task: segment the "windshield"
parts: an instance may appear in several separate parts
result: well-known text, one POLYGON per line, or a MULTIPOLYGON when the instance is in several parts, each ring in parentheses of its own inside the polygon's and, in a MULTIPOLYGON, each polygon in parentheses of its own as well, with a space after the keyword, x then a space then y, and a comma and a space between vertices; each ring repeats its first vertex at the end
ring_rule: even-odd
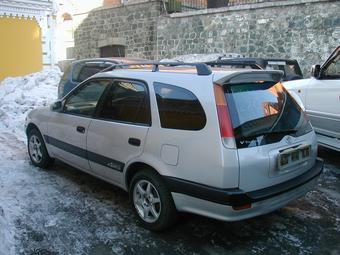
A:
POLYGON ((280 83, 270 82, 262 82, 260 83, 248 83, 229 85, 225 86, 225 93, 228 104, 230 115, 232 120, 235 138, 238 147, 251 147, 280 141, 286 135, 298 136, 311 131, 310 125, 300 107, 280 83))

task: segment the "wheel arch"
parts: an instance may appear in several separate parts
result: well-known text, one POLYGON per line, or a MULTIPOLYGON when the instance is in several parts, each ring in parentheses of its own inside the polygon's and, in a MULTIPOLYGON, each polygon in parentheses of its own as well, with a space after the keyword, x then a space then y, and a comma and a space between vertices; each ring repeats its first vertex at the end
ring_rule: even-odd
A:
POLYGON ((28 136, 29 132, 33 129, 37 129, 40 133, 42 135, 41 131, 40 130, 37 125, 31 122, 27 125, 27 126, 25 131, 27 136, 28 136))
POLYGON ((128 190, 130 186, 131 182, 132 179, 135 174, 142 169, 149 169, 154 172, 158 175, 162 177, 162 176, 158 170, 156 170, 156 168, 147 163, 140 161, 135 161, 137 162, 132 162, 132 163, 128 165, 125 171, 124 180, 126 190, 128 190))

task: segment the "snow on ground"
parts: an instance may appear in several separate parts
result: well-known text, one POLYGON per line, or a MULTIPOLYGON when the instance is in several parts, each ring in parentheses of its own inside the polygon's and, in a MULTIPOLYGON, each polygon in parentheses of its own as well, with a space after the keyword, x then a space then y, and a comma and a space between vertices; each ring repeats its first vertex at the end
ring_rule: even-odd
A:
MULTIPOLYGON (((0 85, 0 165, 4 164, 9 165, 14 164, 18 161, 7 161, 7 159, 20 159, 25 157, 25 143, 26 139, 24 131, 24 124, 27 113, 34 108, 47 106, 57 98, 57 86, 61 76, 61 71, 57 68, 52 69, 48 69, 21 77, 9 77, 2 81, 0 85)), ((17 205, 12 201, 15 201, 16 197, 7 197, 5 198, 1 196, 0 205, 0 254, 5 251, 8 251, 3 254, 12 254, 14 245, 14 231, 15 227, 12 219, 18 216, 19 207, 10 205, 17 205), (10 202, 10 204, 5 203, 10 202)), ((0 179, 0 188, 4 186, 4 182, 14 179, 18 179, 18 176, 12 174, 12 172, 1 172, 0 179)))

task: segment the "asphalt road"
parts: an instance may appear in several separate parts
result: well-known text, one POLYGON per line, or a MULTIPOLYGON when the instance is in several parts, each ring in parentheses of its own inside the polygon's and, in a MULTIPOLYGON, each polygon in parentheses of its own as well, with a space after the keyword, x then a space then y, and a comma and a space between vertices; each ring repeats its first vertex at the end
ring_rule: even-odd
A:
POLYGON ((218 221, 185 213, 175 227, 163 233, 153 233, 142 228, 138 225, 128 202, 128 196, 124 191, 57 161, 51 170, 42 170, 31 165, 23 148, 23 144, 14 144, 10 149, 13 153, 6 153, 0 164, 0 227, 3 221, 3 236, 5 241, 0 254, 39 254, 43 255, 58 254, 103 254, 270 254, 340 254, 340 153, 323 148, 319 152, 319 156, 325 159, 325 170, 319 180, 317 187, 304 198, 300 199, 273 213, 244 221, 231 223, 218 221))

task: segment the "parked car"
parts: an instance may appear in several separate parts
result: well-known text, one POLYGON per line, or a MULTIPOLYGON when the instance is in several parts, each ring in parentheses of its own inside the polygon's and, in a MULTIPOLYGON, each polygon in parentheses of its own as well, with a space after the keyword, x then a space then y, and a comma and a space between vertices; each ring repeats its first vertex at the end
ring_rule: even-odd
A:
POLYGON ((175 222, 178 211, 190 212, 225 221, 236 221, 271 212, 300 197, 313 188, 322 169, 323 162, 316 158, 317 152, 316 136, 303 111, 281 84, 282 71, 249 70, 235 71, 211 70, 206 64, 166 63, 151 63, 153 71, 142 69, 116 69, 112 71, 98 73, 80 84, 61 100, 57 101, 48 109, 36 109, 29 113, 26 120, 26 130, 28 141, 28 152, 33 165, 45 168, 56 158, 119 187, 129 192, 130 201, 139 220, 144 227, 153 230, 163 230, 175 222), (163 65, 172 67, 159 68, 163 65))
POLYGON ((316 132, 319 144, 326 147, 339 151, 340 151, 340 59, 340 47, 339 45, 322 65, 316 65, 312 67, 311 78, 297 81, 286 82, 284 85, 290 91, 298 95, 303 103, 307 114, 316 132))
POLYGON ((64 96, 81 82, 85 80, 91 76, 114 64, 119 64, 135 62, 146 61, 142 59, 124 58, 93 58, 89 59, 85 59, 74 61, 67 65, 68 66, 65 71, 60 81, 58 88, 58 98, 62 98, 64 96))
POLYGON ((283 79, 285 81, 301 79, 304 78, 297 60, 293 59, 268 58, 251 58, 247 57, 229 58, 230 57, 225 58, 222 56, 215 61, 204 62, 213 67, 221 67, 225 66, 235 68, 248 68, 252 69, 275 70, 280 70, 284 72, 283 79))

